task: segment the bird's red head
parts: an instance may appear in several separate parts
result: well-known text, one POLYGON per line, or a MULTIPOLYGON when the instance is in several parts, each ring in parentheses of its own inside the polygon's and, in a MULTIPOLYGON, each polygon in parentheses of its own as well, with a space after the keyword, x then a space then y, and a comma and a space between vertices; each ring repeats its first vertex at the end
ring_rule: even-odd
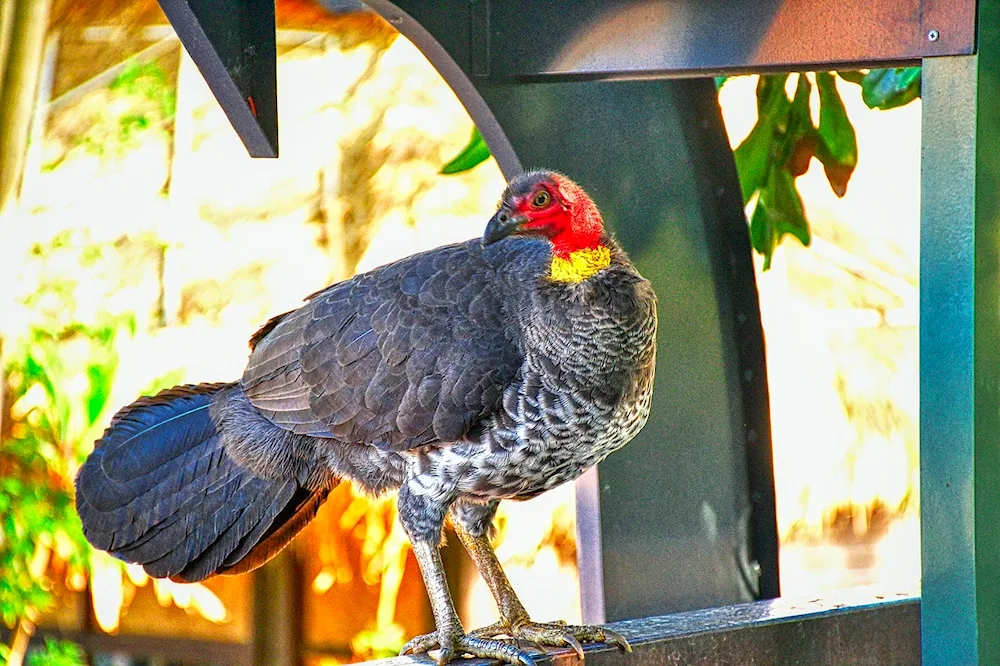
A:
POLYGON ((483 238, 484 244, 489 244, 511 235, 544 237, 552 242, 554 256, 565 258, 577 251, 597 248, 603 245, 604 229, 602 217, 595 204, 580 186, 565 176, 551 171, 532 171, 513 178, 504 193, 497 212, 488 225, 483 238))

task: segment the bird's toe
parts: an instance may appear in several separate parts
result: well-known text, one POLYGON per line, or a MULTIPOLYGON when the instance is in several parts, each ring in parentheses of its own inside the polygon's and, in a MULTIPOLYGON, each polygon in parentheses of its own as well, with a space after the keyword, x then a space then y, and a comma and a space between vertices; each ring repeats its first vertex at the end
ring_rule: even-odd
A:
POLYGON ((509 642, 501 640, 488 638, 481 638, 470 634, 462 638, 457 645, 459 651, 479 658, 496 659, 514 666, 536 666, 534 659, 530 654, 509 642))
POLYGON ((440 647, 440 638, 437 632, 416 636, 403 645, 400 651, 400 655, 403 655, 422 652, 427 652, 440 647))
POLYGON ((491 637, 505 631, 501 627, 494 631, 494 627, 484 627, 484 628, 463 636, 455 636, 449 633, 436 632, 416 637, 407 642, 400 651, 400 655, 438 650, 437 663, 443 666, 458 656, 465 655, 487 659, 496 659, 513 666, 537 666, 532 656, 509 641, 495 639, 491 637))
POLYGON ((544 646, 565 647, 572 647, 580 659, 584 660, 583 642, 601 642, 617 646, 627 652, 632 652, 631 647, 626 639, 616 632, 601 626, 577 625, 570 625, 564 622, 543 623, 523 622, 512 627, 506 633, 517 639, 528 641, 544 646))
POLYGON ((508 628, 503 622, 496 622, 496 623, 470 631, 467 635, 470 637, 483 638, 493 638, 502 635, 508 635, 508 628))

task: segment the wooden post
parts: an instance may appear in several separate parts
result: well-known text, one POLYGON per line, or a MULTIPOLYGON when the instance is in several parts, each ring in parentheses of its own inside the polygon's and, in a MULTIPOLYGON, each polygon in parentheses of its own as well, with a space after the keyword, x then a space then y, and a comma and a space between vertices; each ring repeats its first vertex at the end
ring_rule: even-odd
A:
POLYGON ((0 0, 0 98, 2 98, 3 88, 3 83, 9 51, 11 38, 13 33, 13 27, 14 11, 16 4, 16 0, 0 0))
POLYGON ((0 98, 0 214, 4 211, 17 193, 22 173, 36 90, 40 74, 51 5, 51 0, 14 0, 12 31, 0 98))

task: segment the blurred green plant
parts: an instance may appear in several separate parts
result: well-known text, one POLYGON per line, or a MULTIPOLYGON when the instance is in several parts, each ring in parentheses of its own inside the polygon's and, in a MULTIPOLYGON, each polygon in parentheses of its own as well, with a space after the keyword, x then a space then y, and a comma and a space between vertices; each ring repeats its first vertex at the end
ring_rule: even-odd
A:
MULTIPOLYGON (((813 124, 811 103, 813 83, 805 73, 797 74, 792 99, 785 93, 790 74, 761 75, 757 88, 758 120, 750 133, 734 151, 734 155, 745 206, 756 198, 750 218, 750 237, 753 248, 764 257, 763 270, 769 269, 775 249, 788 234, 807 246, 811 243, 811 232, 795 179, 805 173, 814 157, 822 163, 828 181, 837 197, 843 197, 858 160, 857 137, 836 85, 836 76, 861 87, 863 100, 869 108, 886 110, 905 105, 920 96, 921 71, 918 67, 845 72, 818 72, 814 75, 819 101, 818 124, 813 124)), ((477 128, 466 146, 440 170, 444 174, 459 173, 473 168, 490 157, 490 150, 477 128)), ((720 90, 727 79, 721 76, 716 81, 720 90)))
POLYGON ((30 652, 27 659, 28 666, 76 666, 87 663, 82 648, 78 645, 69 641, 62 641, 46 638, 44 648, 30 652))
POLYGON ((133 111, 119 116, 119 142, 124 146, 132 146, 137 133, 173 117, 176 110, 176 93, 174 88, 169 82, 163 69, 157 63, 134 61, 129 62, 109 87, 112 92, 125 95, 136 101, 136 107, 133 111))
MULTIPOLYGON (((83 590, 86 581, 90 549, 83 536, 72 498, 73 480, 91 442, 95 441, 108 417, 110 389, 119 364, 114 341, 124 330, 134 334, 134 317, 105 317, 96 325, 34 326, 5 357, 6 394, 9 410, 0 460, 0 616, 13 633, 8 657, 19 664, 39 616, 53 606, 61 590, 83 590)), ((50 642, 28 664, 83 664, 69 644, 50 642)))
MULTIPOLYGON (((119 361, 117 346, 121 337, 135 335, 135 315, 101 315, 94 324, 36 323, 5 355, 5 405, 10 409, 3 420, 3 445, 0 449, 0 617, 13 634, 3 663, 20 663, 37 619, 57 603, 61 593, 84 590, 89 576, 91 550, 83 535, 73 500, 73 478, 93 444, 109 421, 114 407, 109 400, 119 361)), ((83 664, 80 650, 73 643, 48 641, 45 648, 29 654, 28 664, 83 664)), ((153 381, 145 390, 150 394, 177 381, 176 372, 153 381)))
MULTIPOLYGON (((157 63, 132 60, 127 63, 122 70, 106 88, 90 94, 106 96, 106 103, 86 106, 90 118, 85 129, 74 136, 71 145, 103 158, 118 158, 137 147, 144 132, 158 129, 164 131, 174 118, 176 111, 176 88, 163 69, 157 63)), ((65 151, 41 167, 45 171, 51 171, 59 167, 67 157, 65 151)))

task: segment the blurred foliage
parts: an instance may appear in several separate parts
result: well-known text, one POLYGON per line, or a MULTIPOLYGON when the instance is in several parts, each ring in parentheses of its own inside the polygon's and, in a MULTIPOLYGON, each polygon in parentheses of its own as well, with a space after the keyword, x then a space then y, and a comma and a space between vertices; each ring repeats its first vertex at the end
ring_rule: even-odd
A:
POLYGON ((360 632, 351 640, 352 651, 356 655, 360 656, 365 660, 386 659, 398 656, 407 639, 404 630, 399 624, 393 623, 360 632))
MULTIPOLYGON (((108 398, 118 362, 114 339, 123 330, 131 331, 135 320, 109 317, 95 325, 76 324, 69 326, 36 324, 5 357, 6 401, 9 405, 9 428, 0 455, 0 615, 10 629, 20 628, 30 633, 39 616, 56 602, 56 590, 82 590, 85 584, 89 553, 73 503, 73 479, 90 443, 100 434, 100 426, 108 420, 108 398)), ((30 663, 58 664, 83 663, 73 659, 74 650, 54 643, 30 663)))
POLYGON ((159 115, 163 118, 170 118, 176 113, 176 93, 174 87, 170 83, 163 69, 155 63, 132 60, 125 65, 122 71, 110 85, 110 90, 132 96, 136 96, 154 102, 158 105, 159 115))
MULTIPOLYGON (((806 173, 813 157, 821 162, 831 188, 838 197, 843 197, 858 160, 857 137, 836 85, 834 73, 817 71, 814 75, 818 96, 818 125, 812 121, 812 82, 806 73, 797 74, 792 99, 785 93, 790 74, 761 75, 757 87, 758 120, 750 133, 733 152, 745 205, 757 198, 750 219, 750 237, 753 248, 764 257, 764 271, 769 268, 774 251, 785 235, 791 235, 807 247, 811 240, 810 226, 794 179, 806 173)), ((920 96, 921 72, 919 67, 838 72, 836 76, 861 87, 863 100, 869 108, 886 110, 905 105, 920 96)), ((489 149, 477 128, 465 147, 440 170, 444 174, 460 173, 475 167, 490 156, 489 149)), ((726 79, 720 76, 716 82, 720 90, 726 79)))
POLYGON ((155 130, 166 131, 176 113, 176 90, 166 73, 157 63, 132 60, 127 63, 122 70, 106 88, 91 93, 93 99, 81 101, 81 113, 74 115, 71 128, 55 128, 57 134, 63 129, 68 129, 73 139, 58 156, 42 166, 43 171, 55 170, 67 158, 69 149, 79 148, 90 154, 105 158, 118 158, 139 146, 141 133, 155 130))
POLYGON ((69 641, 62 641, 46 638, 44 648, 28 652, 27 666, 76 666, 87 663, 82 648, 78 645, 69 641))
MULTIPOLYGON (((32 312, 21 333, 5 340, 0 458, 0 617, 13 634, 2 663, 20 663, 27 643, 22 635, 34 633, 34 623, 66 593, 85 590, 93 563, 91 550, 83 535, 73 500, 73 483, 77 470, 115 411, 110 396, 119 368, 118 345, 136 334, 136 315, 130 312, 118 314, 89 310, 86 322, 80 320, 78 282, 110 248, 109 243, 93 243, 87 235, 64 230, 47 242, 30 245, 27 260, 48 266, 53 260, 62 270, 44 271, 36 289, 22 297, 21 304, 32 312)), ((80 650, 71 643, 51 641, 28 655, 28 664, 80 664, 80 650)), ((147 385, 147 392, 154 392, 176 381, 174 372, 147 385)))
POLYGON ((176 94, 174 88, 169 82, 163 69, 154 63, 134 61, 128 63, 123 70, 110 85, 110 91, 126 98, 134 100, 136 108, 118 116, 118 146, 134 147, 136 133, 173 118, 176 110, 176 94))

